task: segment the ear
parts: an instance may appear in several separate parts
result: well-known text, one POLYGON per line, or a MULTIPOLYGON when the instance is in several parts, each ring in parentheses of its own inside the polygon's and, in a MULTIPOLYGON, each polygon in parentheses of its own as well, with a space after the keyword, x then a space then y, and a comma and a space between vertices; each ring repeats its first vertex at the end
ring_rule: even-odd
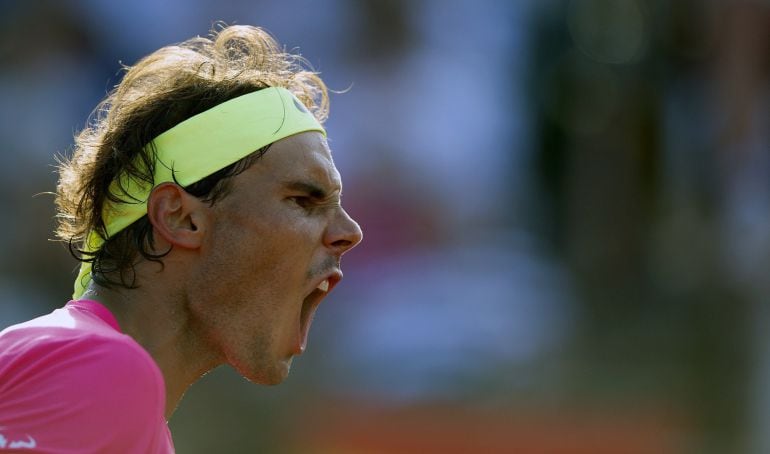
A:
POLYGON ((206 222, 205 211, 205 204, 195 197, 189 194, 181 187, 174 183, 167 182, 159 185, 154 188, 148 201, 148 218, 154 229, 155 234, 173 246, 189 249, 196 249, 200 247, 203 239, 203 228, 206 222))

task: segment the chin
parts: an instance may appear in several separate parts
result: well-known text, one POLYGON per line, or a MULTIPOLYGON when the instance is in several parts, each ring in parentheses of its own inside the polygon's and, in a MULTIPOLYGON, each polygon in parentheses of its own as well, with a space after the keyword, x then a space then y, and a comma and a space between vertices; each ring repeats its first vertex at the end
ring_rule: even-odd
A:
POLYGON ((291 366, 292 358, 281 360, 269 366, 261 365, 251 368, 247 368, 234 366, 237 372, 252 383, 268 386, 278 385, 284 381, 288 376, 291 366))

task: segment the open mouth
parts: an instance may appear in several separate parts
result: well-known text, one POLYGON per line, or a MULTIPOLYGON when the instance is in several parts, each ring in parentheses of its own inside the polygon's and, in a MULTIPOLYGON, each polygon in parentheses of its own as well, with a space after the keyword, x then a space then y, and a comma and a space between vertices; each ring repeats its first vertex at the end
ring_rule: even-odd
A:
POLYGON ((336 273, 321 281, 309 294, 303 301, 300 316, 300 350, 302 353, 306 349, 310 328, 317 308, 326 295, 332 290, 341 279, 341 274, 336 273))

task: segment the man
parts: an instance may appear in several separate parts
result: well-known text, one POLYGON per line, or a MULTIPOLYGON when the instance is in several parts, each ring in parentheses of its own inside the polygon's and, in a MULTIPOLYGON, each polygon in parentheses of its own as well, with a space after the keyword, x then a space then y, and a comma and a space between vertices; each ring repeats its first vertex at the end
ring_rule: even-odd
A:
POLYGON ((95 119, 78 135, 72 159, 61 164, 57 196, 60 224, 58 232, 83 263, 72 302, 50 314, 6 329, 0 335, 0 451, 161 453, 174 452, 166 423, 186 390, 199 376, 221 364, 230 364, 249 380, 263 384, 277 384, 287 376, 293 356, 303 353, 317 304, 341 280, 340 257, 363 238, 360 228, 341 207, 341 184, 321 124, 328 112, 328 91, 318 75, 303 68, 301 57, 283 52, 268 34, 256 27, 230 26, 208 39, 197 38, 158 50, 129 69, 118 86, 95 111, 95 119))

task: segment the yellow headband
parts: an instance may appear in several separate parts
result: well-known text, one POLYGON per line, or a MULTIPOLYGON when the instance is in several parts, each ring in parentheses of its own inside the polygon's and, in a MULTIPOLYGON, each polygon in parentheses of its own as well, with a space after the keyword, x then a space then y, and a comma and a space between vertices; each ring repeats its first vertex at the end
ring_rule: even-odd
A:
MULTIPOLYGON (((154 146, 156 159, 153 184, 144 183, 121 175, 120 184, 113 182, 109 191, 126 201, 120 203, 107 202, 102 213, 108 237, 115 235, 145 215, 147 211, 147 201, 154 186, 166 182, 175 182, 184 187, 194 183, 236 162, 263 147, 294 134, 309 131, 325 132, 320 123, 291 92, 284 88, 272 87, 247 94, 230 100, 192 117, 156 137, 147 147, 154 146)), ((74 286, 74 300, 82 296, 90 280, 91 263, 83 262, 74 286)), ((96 252, 105 240, 92 231, 83 245, 85 252, 96 252)))

